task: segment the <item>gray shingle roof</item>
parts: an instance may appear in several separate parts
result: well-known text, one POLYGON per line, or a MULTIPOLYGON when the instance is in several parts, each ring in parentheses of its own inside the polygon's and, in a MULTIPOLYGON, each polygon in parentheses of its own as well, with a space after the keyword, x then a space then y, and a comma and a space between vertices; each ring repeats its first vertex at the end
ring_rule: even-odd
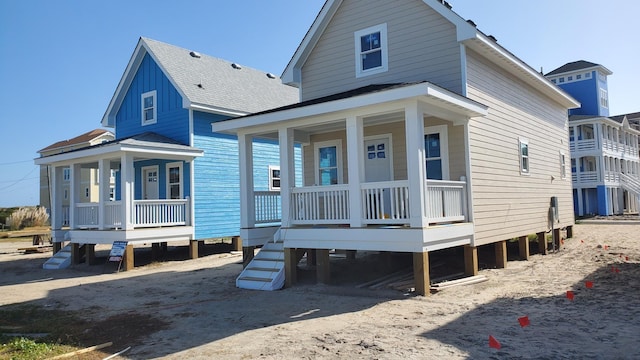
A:
POLYGON ((545 76, 549 76, 569 72, 584 69, 596 67, 600 67, 604 68, 602 65, 582 60, 578 60, 580 61, 571 62, 564 65, 546 74, 545 76))
POLYGON ((268 76, 266 72, 243 66, 239 68, 233 67, 231 62, 202 54, 198 57, 192 56, 189 50, 144 37, 140 40, 158 64, 191 104, 210 106, 228 110, 246 113, 253 113, 298 102, 299 97, 297 88, 282 84, 280 78, 272 75, 268 76))

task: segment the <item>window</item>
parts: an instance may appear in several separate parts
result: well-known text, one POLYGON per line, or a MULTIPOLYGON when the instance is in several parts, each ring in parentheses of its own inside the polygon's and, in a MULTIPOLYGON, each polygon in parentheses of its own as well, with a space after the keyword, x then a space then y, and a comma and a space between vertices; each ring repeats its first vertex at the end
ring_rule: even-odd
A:
POLYGON ((89 192, 89 188, 87 186, 85 189, 85 198, 89 198, 90 194, 89 192))
POLYGON ((585 78, 591 78, 591 73, 589 72, 587 73, 585 73, 585 78))
POLYGON ((64 189, 64 199, 67 200, 68 198, 68 189, 64 189))
POLYGON ((519 148, 520 166, 520 170, 521 174, 528 175, 530 172, 529 156, 528 149, 528 140, 521 138, 519 140, 519 148))
POLYGON ((602 89, 600 89, 600 105, 605 108, 608 108, 608 95, 606 90, 602 89))
POLYGON ((582 78, 582 75, 581 74, 577 74, 576 77, 577 81, 578 80, 582 78))
POLYGON ((354 36, 355 40, 356 77, 360 77, 384 72, 388 70, 387 38, 387 24, 382 24, 355 32, 354 36))
POLYGON ((142 125, 153 124, 157 122, 157 114, 156 91, 154 90, 149 92, 143 93, 141 97, 142 119, 142 125))
POLYGON ((557 83, 556 79, 552 79, 551 81, 555 84, 557 83))
POLYGON ((567 79, 567 81, 572 81, 573 80, 573 76, 568 76, 567 79))
POLYGON ((70 181, 70 168, 63 168, 63 181, 70 181))
POLYGON ((559 82, 562 83, 564 83, 565 80, 564 77, 560 77, 562 78, 559 78, 559 82))
POLYGON ((278 166, 270 166, 268 167, 269 173, 269 191, 280 191, 280 167, 278 166))
POLYGON ((562 179, 566 179, 566 155, 562 152, 560 152, 560 171, 561 177, 562 179))
POLYGON ((427 179, 440 180, 449 180, 448 149, 448 139, 447 125, 443 126, 434 126, 425 128, 424 144, 425 148, 426 172, 427 179))
POLYGON ((317 185, 327 185, 342 184, 342 152, 341 143, 338 139, 337 141, 328 141, 315 144, 316 168, 315 180, 317 185))
POLYGON ((109 201, 114 201, 115 199, 115 187, 111 186, 109 189, 109 201))
POLYGON ((183 163, 179 162, 167 164, 167 199, 182 199, 183 196, 182 191, 182 164, 183 163))

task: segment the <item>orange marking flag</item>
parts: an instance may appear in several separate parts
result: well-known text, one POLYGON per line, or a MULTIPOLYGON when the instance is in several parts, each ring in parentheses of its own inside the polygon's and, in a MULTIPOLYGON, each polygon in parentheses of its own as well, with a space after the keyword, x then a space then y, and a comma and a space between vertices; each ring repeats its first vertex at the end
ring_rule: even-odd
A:
POLYGON ((501 349, 501 345, 499 341, 492 336, 490 334, 489 339, 489 345, 491 348, 500 349, 501 349))
POLYGON ((566 294, 567 299, 571 300, 572 302, 574 298, 574 294, 573 291, 567 291, 566 294))
POLYGON ((527 315, 522 317, 518 318, 519 323, 521 327, 525 327, 530 325, 530 321, 527 315))

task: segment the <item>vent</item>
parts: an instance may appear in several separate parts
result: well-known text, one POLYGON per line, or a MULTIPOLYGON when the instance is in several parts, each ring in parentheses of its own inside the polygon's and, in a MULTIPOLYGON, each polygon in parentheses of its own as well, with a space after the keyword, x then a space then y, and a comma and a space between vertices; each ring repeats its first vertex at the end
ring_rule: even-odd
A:
POLYGON ((201 58, 201 54, 195 51, 192 51, 189 53, 191 57, 197 58, 201 58))
POLYGON ((238 64, 234 63, 233 63, 231 64, 232 68, 240 70, 241 69, 243 68, 238 64))
POLYGON ((275 79, 276 77, 275 75, 271 73, 267 73, 266 76, 271 79, 275 79))
POLYGON ((469 19, 465 21, 474 27, 476 27, 476 25, 474 21, 470 19, 469 19))
POLYGON ((492 41, 497 42, 497 39, 492 35, 488 35, 487 37, 492 40, 492 41))

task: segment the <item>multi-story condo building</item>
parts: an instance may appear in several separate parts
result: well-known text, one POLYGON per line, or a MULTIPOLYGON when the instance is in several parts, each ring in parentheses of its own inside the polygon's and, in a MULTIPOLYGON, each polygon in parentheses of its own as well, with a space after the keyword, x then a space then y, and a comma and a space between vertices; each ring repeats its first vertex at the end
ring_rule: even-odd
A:
MULTIPOLYGON (((638 213, 640 198, 640 161, 639 150, 640 128, 640 113, 635 113, 609 117, 609 106, 607 76, 613 73, 602 65, 581 60, 566 64, 546 74, 547 78, 581 102, 581 107, 569 110, 569 126, 572 178, 575 216, 582 216, 594 214, 607 215, 630 213, 638 213)), ((562 160, 565 154, 560 154, 562 160)))

